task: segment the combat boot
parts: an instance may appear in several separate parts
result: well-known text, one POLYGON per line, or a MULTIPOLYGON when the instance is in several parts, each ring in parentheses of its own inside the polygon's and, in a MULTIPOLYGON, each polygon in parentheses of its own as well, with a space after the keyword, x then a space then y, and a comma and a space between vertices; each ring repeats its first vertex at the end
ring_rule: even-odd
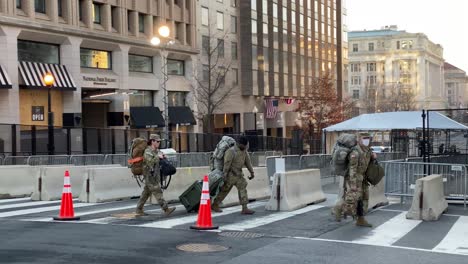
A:
POLYGON ((135 215, 138 216, 147 216, 148 214, 143 211, 143 209, 136 209, 135 215))
POLYGON ((341 222, 342 216, 342 207, 340 206, 335 206, 332 210, 332 214, 334 214, 335 220, 335 221, 340 222, 341 222))
POLYGON ((357 217, 356 226, 367 227, 372 227, 372 224, 368 223, 366 219, 363 216, 359 216, 357 217))
POLYGON ((220 206, 216 203, 214 203, 211 208, 212 210, 213 211, 217 213, 219 213, 224 212, 218 207, 220 206))
POLYGON ((175 207, 172 207, 164 209, 165 216, 169 216, 172 212, 174 212, 176 208, 175 207))
POLYGON ((241 214, 250 215, 254 214, 255 212, 255 211, 248 209, 246 205, 243 205, 242 208, 241 214))

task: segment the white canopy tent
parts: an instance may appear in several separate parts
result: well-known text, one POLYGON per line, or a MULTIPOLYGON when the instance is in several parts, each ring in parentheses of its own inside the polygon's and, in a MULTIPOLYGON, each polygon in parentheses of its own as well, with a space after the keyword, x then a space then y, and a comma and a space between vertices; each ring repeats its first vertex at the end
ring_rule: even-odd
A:
MULTIPOLYGON (((329 153, 339 135, 340 134, 346 132, 356 132, 360 131, 377 132, 396 130, 419 130, 423 128, 422 111, 408 111, 406 112, 388 112, 382 113, 364 114, 323 129, 327 153, 329 153)), ((429 129, 452 130, 468 130, 468 127, 453 120, 438 112, 428 112, 429 122, 429 129)))

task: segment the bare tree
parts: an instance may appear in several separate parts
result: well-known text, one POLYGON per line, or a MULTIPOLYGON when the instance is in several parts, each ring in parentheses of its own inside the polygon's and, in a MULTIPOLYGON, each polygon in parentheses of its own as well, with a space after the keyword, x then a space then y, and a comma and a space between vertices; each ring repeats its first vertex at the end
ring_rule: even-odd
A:
POLYGON ((212 34, 210 25, 208 32, 208 36, 202 36, 209 38, 208 45, 202 41, 203 45, 202 50, 202 56, 200 56, 197 65, 203 65, 201 73, 197 76, 195 76, 196 86, 192 86, 193 96, 198 106, 197 119, 203 123, 204 131, 212 133, 214 129, 214 114, 217 110, 222 109, 223 106, 231 96, 235 94, 235 87, 237 86, 232 83, 226 83, 226 78, 232 67, 232 61, 224 55, 224 41, 228 35, 227 31, 220 34, 216 32, 212 34), (216 45, 211 44, 215 41, 216 45))
POLYGON ((364 91, 363 97, 360 101, 361 106, 365 109, 367 113, 384 112, 409 111, 414 110, 416 107, 415 94, 411 88, 405 87, 399 84, 393 85, 389 87, 382 84, 378 85, 370 85, 366 84, 364 91))

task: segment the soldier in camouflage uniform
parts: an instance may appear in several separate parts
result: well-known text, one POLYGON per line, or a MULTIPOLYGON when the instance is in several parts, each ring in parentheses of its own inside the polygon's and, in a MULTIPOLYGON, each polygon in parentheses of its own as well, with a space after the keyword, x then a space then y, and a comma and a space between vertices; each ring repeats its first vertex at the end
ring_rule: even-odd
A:
POLYGON ((249 181, 254 178, 254 172, 249 155, 246 150, 248 142, 247 137, 241 137, 238 141, 236 145, 227 150, 224 155, 224 165, 223 172, 224 184, 214 201, 211 209, 215 212, 222 212, 219 205, 229 193, 233 186, 236 186, 238 192, 240 204, 242 205, 242 209, 241 214, 252 214, 255 212, 247 208, 248 200, 246 186, 247 188, 247 182, 243 174, 242 169, 245 164, 250 173, 249 181))
POLYGON ((349 161, 348 166, 348 174, 345 178, 344 195, 344 203, 336 205, 334 209, 335 211, 335 216, 337 221, 341 221, 342 214, 353 216, 353 219, 357 217, 356 226, 371 227, 373 226, 368 223, 364 217, 364 215, 367 211, 369 196, 369 185, 365 177, 365 173, 369 164, 371 159, 375 158, 375 154, 373 154, 369 146, 370 144, 370 137, 368 133, 360 133, 358 143, 355 147, 354 146, 348 156, 349 161))
POLYGON ((151 134, 149 139, 147 148, 145 149, 143 163, 143 172, 145 184, 144 189, 137 204, 136 214, 141 216, 145 215, 143 208, 148 198, 152 195, 156 198, 159 204, 165 213, 166 216, 172 213, 175 209, 175 207, 169 208, 167 204, 163 197, 163 193, 160 184, 160 173, 159 162, 160 158, 163 158, 163 154, 159 152, 159 147, 161 140, 158 134, 151 134))

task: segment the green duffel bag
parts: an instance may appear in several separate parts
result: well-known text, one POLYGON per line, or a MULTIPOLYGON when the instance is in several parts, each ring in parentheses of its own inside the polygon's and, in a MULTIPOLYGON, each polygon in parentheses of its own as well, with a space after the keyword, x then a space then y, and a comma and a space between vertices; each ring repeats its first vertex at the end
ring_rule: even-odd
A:
POLYGON ((365 172, 367 181, 370 183, 370 184, 375 186, 376 185, 380 182, 385 175, 384 168, 380 165, 376 159, 372 159, 374 160, 371 160, 368 166, 366 173, 365 172))

